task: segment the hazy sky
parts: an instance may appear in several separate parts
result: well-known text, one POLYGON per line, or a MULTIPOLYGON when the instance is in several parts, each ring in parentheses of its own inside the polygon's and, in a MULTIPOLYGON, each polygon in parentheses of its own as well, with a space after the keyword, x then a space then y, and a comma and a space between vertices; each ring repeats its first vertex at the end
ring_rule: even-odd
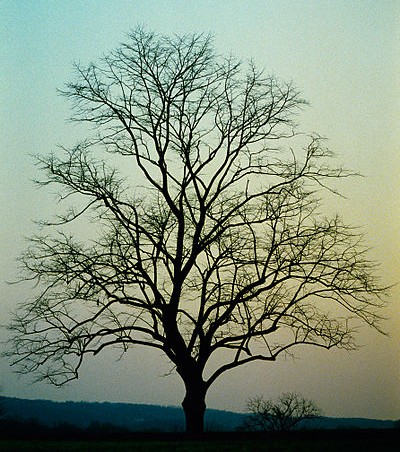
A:
MULTIPOLYGON (((338 162, 362 173, 366 176, 343 184, 342 190, 348 199, 336 201, 332 208, 343 213, 349 222, 365 226, 373 258, 381 262, 382 279, 387 283, 400 282, 400 184, 400 129, 399 125, 400 101, 400 1, 302 0, 284 1, 194 0, 188 1, 108 0, 0 0, 0 110, 0 130, 1 262, 0 323, 7 323, 10 309, 29 295, 24 287, 7 285, 6 281, 15 279, 17 272, 16 258, 25 246, 24 237, 36 232, 33 220, 48 218, 54 207, 54 200, 48 193, 34 189, 30 180, 34 177, 35 169, 29 154, 50 152, 57 144, 73 144, 77 128, 68 123, 70 105, 55 93, 71 77, 73 61, 90 62, 116 46, 130 29, 140 24, 161 33, 213 32, 217 49, 225 53, 231 52, 242 58, 254 58, 258 65, 284 79, 292 80, 312 106, 299 117, 302 130, 328 136, 329 145, 337 154, 338 162)), ((273 397, 285 391, 298 391, 316 401, 327 415, 400 419, 400 285, 392 291, 385 328, 390 338, 362 328, 359 337, 360 349, 352 353, 338 350, 328 352, 310 348, 298 351, 298 359, 254 364, 228 373, 211 388, 207 401, 209 407, 242 411, 247 398, 262 393, 273 397)), ((169 370, 169 363, 156 352, 139 349, 130 351, 121 361, 112 351, 87 361, 82 370, 80 379, 61 389, 42 384, 30 387, 26 378, 17 379, 4 359, 0 359, 0 385, 7 396, 61 400, 119 401, 179 405, 183 396, 183 387, 177 376, 164 376, 169 370)))

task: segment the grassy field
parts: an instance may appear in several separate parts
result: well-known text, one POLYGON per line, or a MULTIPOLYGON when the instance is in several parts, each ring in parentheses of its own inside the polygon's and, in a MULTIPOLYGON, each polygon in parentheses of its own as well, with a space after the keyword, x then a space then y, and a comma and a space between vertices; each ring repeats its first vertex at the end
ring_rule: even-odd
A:
POLYGON ((154 440, 104 441, 18 441, 14 440, 0 441, 0 448, 1 452, 18 451, 55 451, 90 452, 94 451, 104 452, 109 451, 126 452, 130 451, 145 452, 204 452, 249 452, 253 451, 280 452, 384 452, 398 451, 400 437, 399 432, 389 431, 372 432, 366 431, 359 431, 354 433, 344 432, 330 433, 326 435, 317 434, 314 438, 312 435, 283 437, 285 436, 258 438, 233 438, 196 440, 154 440))

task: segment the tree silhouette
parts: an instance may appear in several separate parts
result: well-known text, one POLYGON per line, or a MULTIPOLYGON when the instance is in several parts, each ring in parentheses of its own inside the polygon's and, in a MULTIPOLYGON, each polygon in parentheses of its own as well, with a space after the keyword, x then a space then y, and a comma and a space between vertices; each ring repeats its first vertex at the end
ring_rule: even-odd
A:
POLYGON ((312 401, 292 392, 293 393, 283 393, 275 403, 272 399, 267 399, 263 396, 258 396, 248 400, 247 407, 251 414, 246 421, 245 429, 256 430, 287 431, 292 430, 300 426, 303 421, 317 418, 321 415, 321 411, 316 404, 312 401))
POLYGON ((72 148, 37 159, 45 178, 37 184, 58 186, 61 202, 74 204, 43 226, 46 232, 31 239, 31 245, 21 259, 23 280, 34 281, 37 290, 32 300, 23 301, 10 327, 12 336, 7 353, 18 370, 59 385, 75 377, 86 354, 96 354, 110 346, 146 346, 160 350, 169 358, 185 385, 186 393, 183 404, 188 432, 202 432, 207 389, 225 372, 256 360, 272 361, 299 345, 354 348, 351 319, 356 317, 377 328, 384 289, 374 278, 375 266, 369 261, 359 232, 343 223, 338 215, 329 218, 322 215, 320 194, 331 180, 352 175, 349 171, 329 165, 332 155, 318 135, 306 138, 296 134, 294 119, 305 103, 294 87, 258 70, 255 65, 217 55, 208 35, 163 37, 139 28, 131 32, 128 41, 93 65, 76 67, 76 81, 67 84, 63 94, 73 102, 75 121, 89 123, 96 132, 72 148), (209 367, 210 358, 218 354, 218 367, 209 367), (85 228, 83 238, 78 240, 82 218, 85 228), (94 236, 87 240, 89 224, 94 236), (72 234, 68 224, 77 224, 72 234))

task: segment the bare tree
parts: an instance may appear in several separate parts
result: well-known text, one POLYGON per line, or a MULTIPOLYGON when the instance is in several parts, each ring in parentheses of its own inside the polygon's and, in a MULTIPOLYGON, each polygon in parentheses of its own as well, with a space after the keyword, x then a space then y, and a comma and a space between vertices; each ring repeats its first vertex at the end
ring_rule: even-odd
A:
POLYGON ((276 402, 271 399, 267 399, 263 396, 258 396, 251 399, 247 402, 247 407, 251 414, 246 421, 245 428, 252 430, 260 430, 283 431, 292 430, 298 427, 305 421, 317 418, 321 415, 321 411, 313 401, 307 399, 296 393, 285 393, 280 396, 276 402))
POLYGON ((37 292, 32 300, 23 302, 10 328, 13 335, 8 354, 18 370, 59 385, 75 377, 86 354, 96 354, 108 346, 146 346, 160 350, 169 358, 185 385, 186 393, 183 404, 188 432, 202 432, 207 390, 224 372, 257 360, 272 361, 299 345, 354 348, 351 319, 356 317, 377 328, 384 289, 374 280, 375 266, 367 259, 361 236, 338 217, 326 218, 320 211, 320 194, 330 180, 350 176, 347 170, 330 166, 331 153, 317 135, 305 141, 295 133, 294 116, 305 104, 294 87, 256 69, 255 65, 216 55, 210 38, 204 35, 165 37, 138 28, 130 33, 128 42, 89 67, 76 66, 76 81, 68 84, 62 93, 73 102, 75 121, 89 123, 96 132, 85 141, 59 153, 37 158, 44 175, 39 186, 57 185, 61 201, 72 200, 75 205, 42 226, 50 232, 31 238, 31 246, 22 257, 23 279, 35 281, 37 292), (70 235, 68 225, 84 219, 93 229, 93 241, 78 239, 79 227, 70 235), (211 368, 208 361, 218 353, 219 366, 211 368))

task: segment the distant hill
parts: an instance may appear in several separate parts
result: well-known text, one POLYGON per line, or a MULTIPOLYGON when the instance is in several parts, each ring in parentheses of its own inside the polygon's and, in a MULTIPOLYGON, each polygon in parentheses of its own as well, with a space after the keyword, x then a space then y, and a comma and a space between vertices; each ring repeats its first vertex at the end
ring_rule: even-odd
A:
POLYGON ((394 428, 395 424, 395 421, 389 420, 382 420, 362 418, 341 418, 325 417, 321 417, 317 419, 312 421, 308 421, 307 428, 330 429, 387 429, 394 428))
MULTIPOLYGON (((178 407, 141 404, 84 402, 56 402, 45 400, 34 400, 3 397, 2 402, 5 414, 10 418, 25 420, 33 419, 44 425, 52 427, 62 424, 69 424, 82 428, 86 428, 94 424, 111 424, 115 426, 126 428, 132 431, 143 431, 179 432, 184 430, 184 415, 182 409, 178 407)), ((356 418, 331 418, 323 417, 307 425, 308 428, 334 429, 339 428, 357 428, 378 429, 393 428, 395 421, 390 421, 356 418)), ((205 422, 206 429, 212 431, 234 431, 242 424, 246 415, 227 411, 207 409, 205 422)))
MULTIPOLYGON (((139 404, 100 402, 56 402, 45 400, 34 400, 3 397, 2 403, 4 411, 8 418, 16 418, 24 420, 34 419, 44 425, 51 426, 68 423, 85 429, 92 424, 111 424, 129 429, 133 431, 161 431, 178 432, 184 430, 184 413, 180 407, 139 404)), ((205 422, 207 430, 220 430, 231 431, 236 429, 242 422, 245 415, 227 411, 207 409, 205 422)))

